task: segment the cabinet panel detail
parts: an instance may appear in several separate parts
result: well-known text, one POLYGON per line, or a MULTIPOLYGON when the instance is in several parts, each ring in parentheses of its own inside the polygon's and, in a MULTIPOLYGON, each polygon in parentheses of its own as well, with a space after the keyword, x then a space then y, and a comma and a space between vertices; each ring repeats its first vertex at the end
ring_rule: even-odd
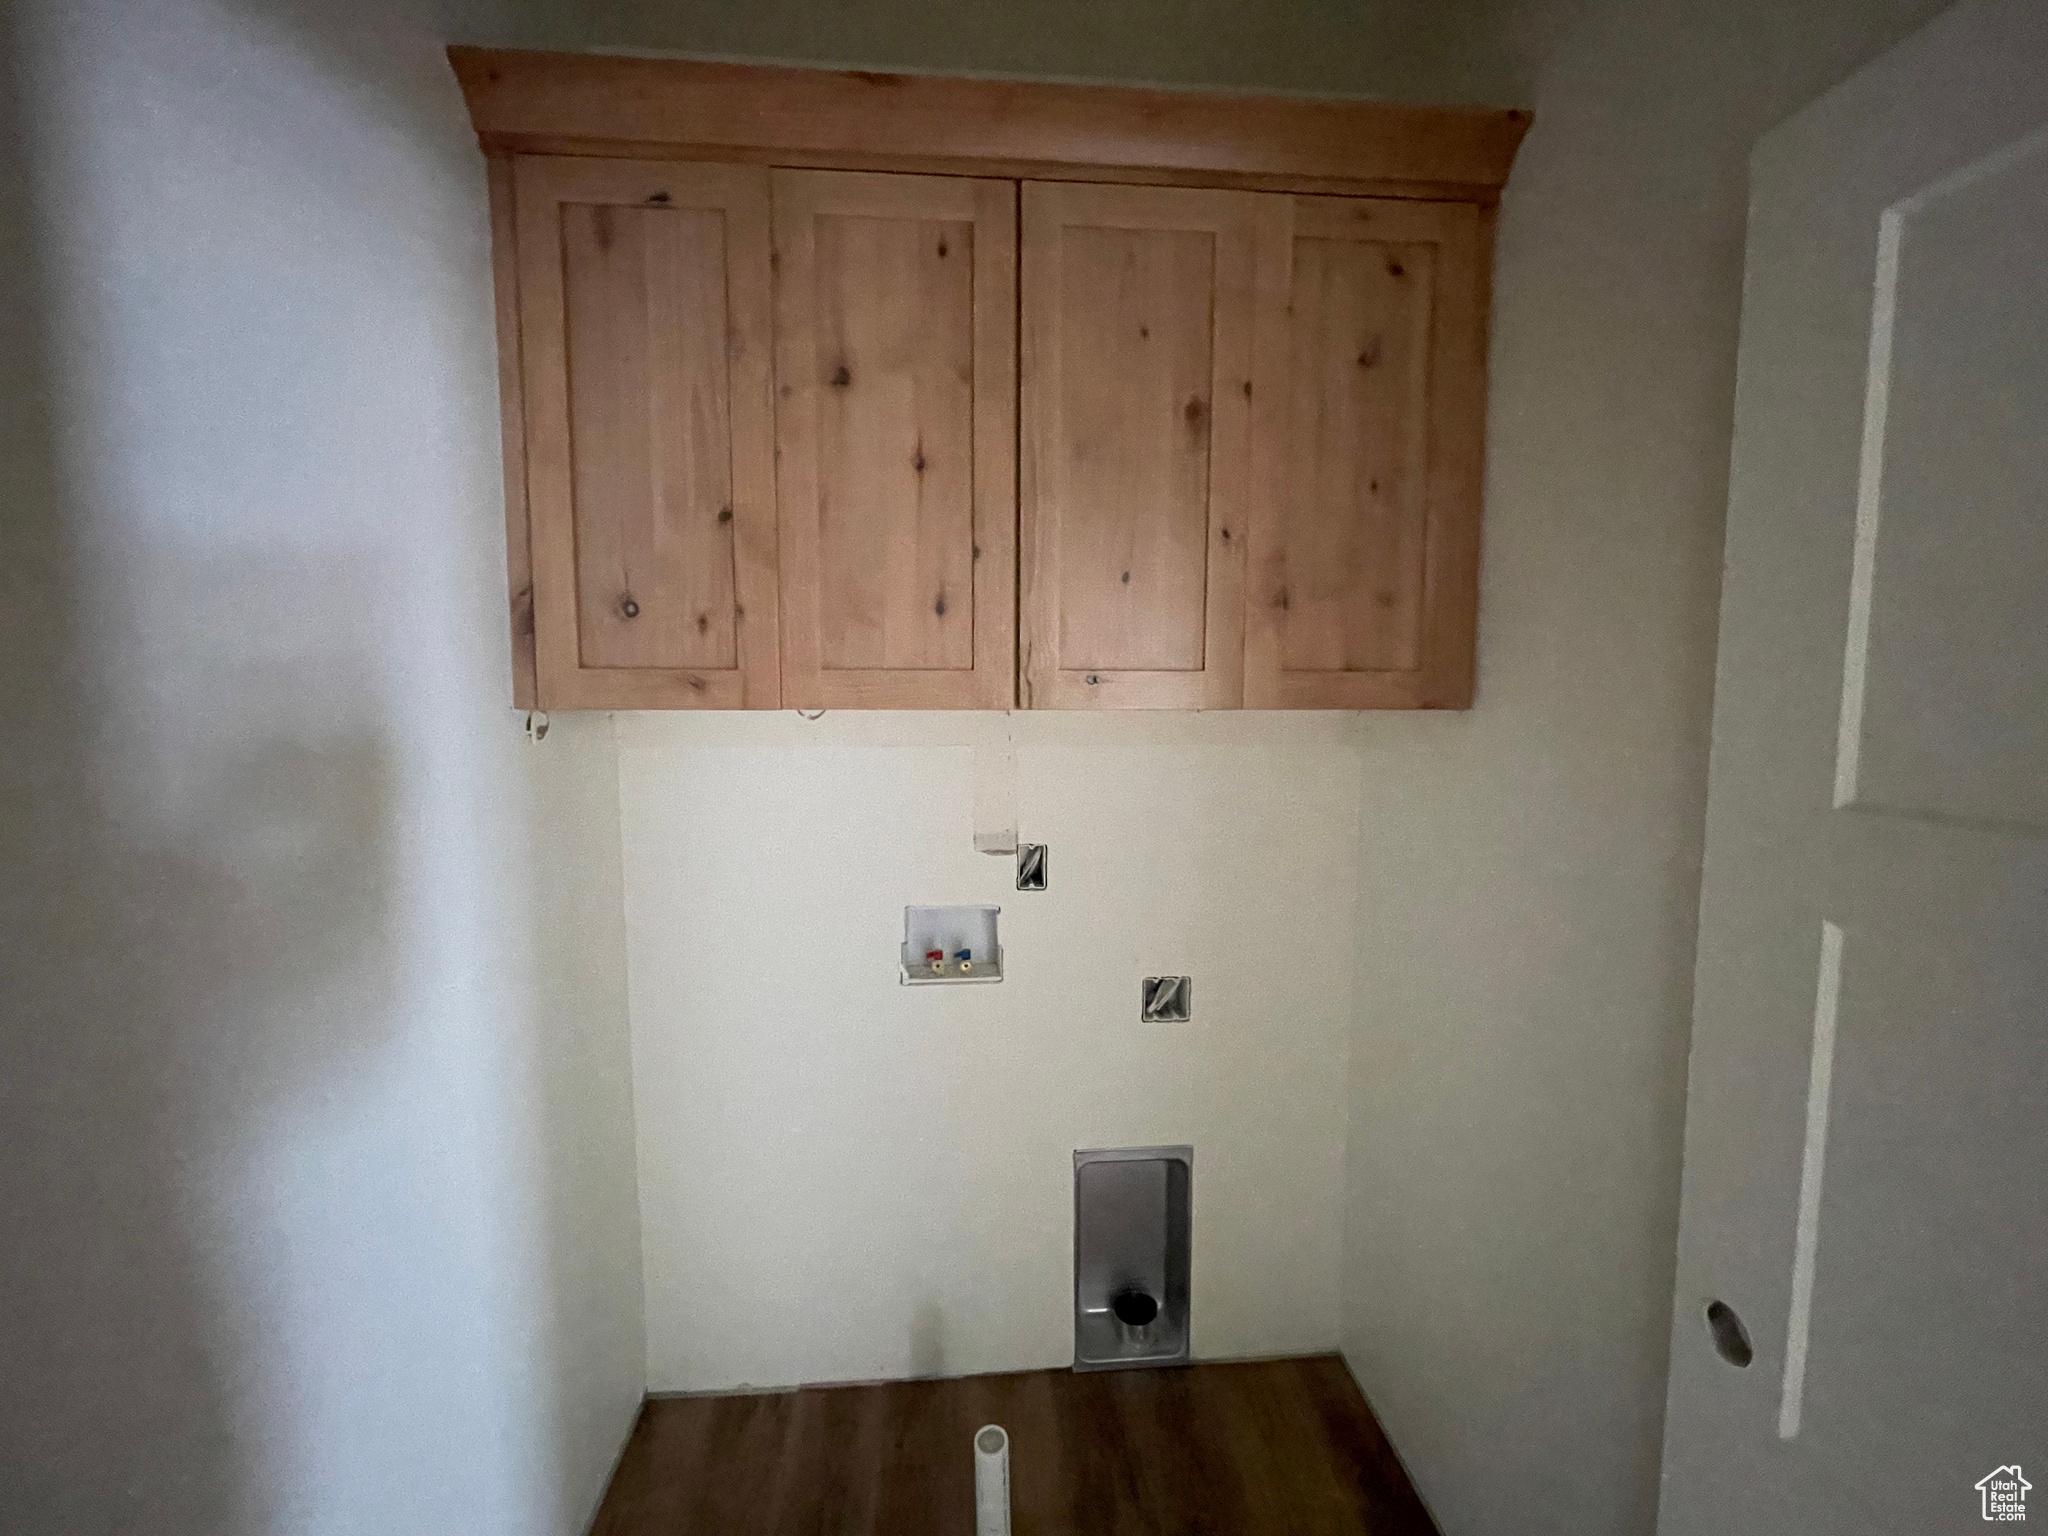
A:
POLYGON ((1029 183, 1024 188, 1023 565, 1026 703, 1038 707, 1233 707, 1239 702, 1243 521, 1249 458, 1254 193, 1029 183))
POLYGON ((1481 219, 1471 206, 1359 199, 1270 197, 1261 200, 1260 352, 1254 395, 1255 514, 1249 558, 1245 701, 1254 707, 1456 707, 1470 699, 1483 411, 1481 219))
POLYGON ((549 708, 770 707, 778 703, 769 375, 767 199, 766 174, 749 169, 535 158, 518 161, 519 267, 539 698, 549 708))
POLYGON ((1014 689, 1014 442, 1015 186, 1005 181, 791 170, 774 174, 779 485, 785 702, 799 707, 1008 708, 1014 689))

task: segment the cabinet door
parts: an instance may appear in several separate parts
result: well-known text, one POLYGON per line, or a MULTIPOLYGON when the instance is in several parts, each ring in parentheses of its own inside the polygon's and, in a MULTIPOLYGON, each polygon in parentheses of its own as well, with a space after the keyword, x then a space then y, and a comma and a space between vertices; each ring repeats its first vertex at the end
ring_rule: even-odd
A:
POLYGON ((1008 709, 1014 700, 1015 344, 1015 183, 965 178, 793 170, 773 173, 777 377, 776 400, 784 704, 796 707, 1008 709))
POLYGON ((1245 693, 1248 706, 1264 708, 1466 708, 1472 691, 1484 411, 1485 227, 1476 205, 1371 199, 1268 196, 1261 209, 1259 347, 1254 390, 1255 506, 1248 557, 1245 693))
POLYGON ((520 336, 525 390, 538 700, 546 708, 775 707, 778 693, 771 404, 769 203, 767 172, 757 168, 522 156, 516 170, 520 336))
POLYGON ((1024 703, 1032 707, 1235 708, 1242 700, 1242 568, 1252 366, 1254 223, 1259 194, 1132 186, 1026 183, 1023 191, 1022 594, 1024 703))

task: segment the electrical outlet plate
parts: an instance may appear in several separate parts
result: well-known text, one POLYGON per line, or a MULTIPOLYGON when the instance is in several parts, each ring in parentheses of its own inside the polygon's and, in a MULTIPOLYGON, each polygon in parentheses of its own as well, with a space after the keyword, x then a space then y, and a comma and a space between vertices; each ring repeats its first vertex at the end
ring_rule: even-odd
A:
POLYGON ((1141 1021, 1146 1022, 1187 1022, 1191 1016, 1191 978, 1184 976, 1144 977, 1141 992, 1141 1021))
POLYGON ((1042 891, 1047 889, 1049 874, 1049 850, 1047 845, 1035 843, 1020 843, 1017 847, 1017 869, 1016 888, 1021 891, 1042 891))

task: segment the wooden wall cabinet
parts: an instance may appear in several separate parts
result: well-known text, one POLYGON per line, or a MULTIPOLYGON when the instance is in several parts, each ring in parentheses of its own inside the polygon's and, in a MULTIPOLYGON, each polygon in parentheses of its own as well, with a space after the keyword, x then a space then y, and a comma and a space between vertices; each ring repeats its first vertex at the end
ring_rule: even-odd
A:
POLYGON ((1528 114, 450 49, 491 167, 517 704, 546 708, 1413 708, 1469 705, 1474 655, 1491 212, 1528 114))

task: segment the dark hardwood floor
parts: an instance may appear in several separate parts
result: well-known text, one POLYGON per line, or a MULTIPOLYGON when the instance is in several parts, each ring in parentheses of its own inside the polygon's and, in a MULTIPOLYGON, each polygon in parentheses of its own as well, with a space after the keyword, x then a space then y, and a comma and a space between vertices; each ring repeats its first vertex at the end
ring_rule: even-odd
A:
POLYGON ((1010 1435, 1014 1536, 1243 1536, 1436 1535, 1434 1527, 1342 1361, 1326 1357, 1084 1374, 1056 1370, 944 1380, 817 1388, 744 1396, 649 1399, 594 1523, 594 1536, 973 1536, 972 1436, 983 1423, 1001 1423, 1010 1435))

